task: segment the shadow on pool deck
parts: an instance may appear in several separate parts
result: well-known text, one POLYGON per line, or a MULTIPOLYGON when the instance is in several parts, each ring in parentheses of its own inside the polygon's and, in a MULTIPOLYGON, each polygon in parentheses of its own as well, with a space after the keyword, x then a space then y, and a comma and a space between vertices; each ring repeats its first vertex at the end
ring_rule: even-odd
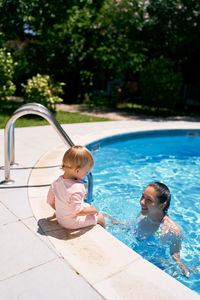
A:
POLYGON ((73 230, 69 230, 65 229, 59 225, 55 217, 55 215, 54 215, 48 218, 43 218, 38 220, 38 228, 37 233, 39 233, 41 235, 49 236, 53 237, 57 239, 66 240, 70 240, 79 237, 83 235, 87 232, 91 230, 94 227, 92 226, 73 230))

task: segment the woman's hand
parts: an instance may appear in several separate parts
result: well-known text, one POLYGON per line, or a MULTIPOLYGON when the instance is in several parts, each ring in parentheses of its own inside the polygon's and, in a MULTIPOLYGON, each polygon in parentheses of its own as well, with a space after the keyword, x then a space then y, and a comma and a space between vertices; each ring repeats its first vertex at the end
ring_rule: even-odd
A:
POLYGON ((181 275, 185 276, 185 277, 189 278, 189 271, 186 267, 180 260, 180 253, 174 253, 172 256, 173 258, 179 266, 181 270, 181 275))
POLYGON ((181 275, 185 276, 185 277, 189 278, 189 271, 184 264, 180 262, 179 265, 179 266, 181 270, 181 275))

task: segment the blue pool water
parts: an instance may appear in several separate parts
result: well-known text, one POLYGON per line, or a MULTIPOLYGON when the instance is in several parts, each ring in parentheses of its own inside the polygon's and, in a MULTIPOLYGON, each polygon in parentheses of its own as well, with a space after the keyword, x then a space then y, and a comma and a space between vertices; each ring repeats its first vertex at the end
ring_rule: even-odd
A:
POLYGON ((174 130, 172 131, 160 131, 137 133, 114 137, 107 139, 101 140, 88 146, 94 155, 95 165, 93 170, 94 184, 93 204, 102 212, 106 212, 119 221, 128 223, 128 225, 114 225, 109 222, 107 230, 125 244, 193 290, 200 294, 200 188, 199 184, 200 180, 200 131, 196 130, 174 130), (181 228, 184 235, 184 239, 182 244, 181 259, 190 271, 190 278, 183 277, 168 253, 163 254, 163 250, 154 240, 142 241, 138 241, 134 235, 134 227, 136 218, 140 210, 139 200, 144 189, 149 183, 155 181, 159 181, 165 183, 170 189, 172 196, 171 205, 168 212, 170 217, 181 228))

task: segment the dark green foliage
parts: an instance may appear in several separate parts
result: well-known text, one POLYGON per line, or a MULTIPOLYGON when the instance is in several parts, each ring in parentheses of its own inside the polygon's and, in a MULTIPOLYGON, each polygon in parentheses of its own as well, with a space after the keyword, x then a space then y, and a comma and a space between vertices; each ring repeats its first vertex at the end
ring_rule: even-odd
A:
POLYGON ((151 1, 135 0, 53 0, 49 1, 43 0, 2 0, 0 4, 0 47, 6 47, 12 54, 13 59, 18 63, 14 76, 14 82, 17 87, 17 94, 21 96, 21 84, 26 82, 30 78, 38 73, 47 74, 56 82, 65 82, 64 95, 64 102, 81 102, 86 98, 91 97, 93 90, 106 90, 108 81, 118 78, 124 81, 129 73, 138 75, 149 60, 163 56, 169 58, 181 67, 185 83, 198 83, 200 56, 200 2, 195 0, 155 0, 151 1))
POLYGON ((142 70, 140 74, 139 80, 143 102, 144 104, 157 107, 158 108, 163 107, 167 107, 171 108, 175 107, 179 100, 182 87, 183 87, 183 78, 181 73, 176 67, 174 62, 168 58, 160 57, 151 60, 142 70))

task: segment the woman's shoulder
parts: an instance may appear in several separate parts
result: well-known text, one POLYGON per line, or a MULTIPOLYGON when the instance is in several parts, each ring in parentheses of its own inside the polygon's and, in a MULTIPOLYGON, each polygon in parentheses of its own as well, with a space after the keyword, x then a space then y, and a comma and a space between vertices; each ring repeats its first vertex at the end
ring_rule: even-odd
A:
POLYGON ((166 226, 166 230, 167 230, 173 234, 182 235, 182 232, 179 226, 167 215, 165 218, 164 223, 165 228, 166 226))

